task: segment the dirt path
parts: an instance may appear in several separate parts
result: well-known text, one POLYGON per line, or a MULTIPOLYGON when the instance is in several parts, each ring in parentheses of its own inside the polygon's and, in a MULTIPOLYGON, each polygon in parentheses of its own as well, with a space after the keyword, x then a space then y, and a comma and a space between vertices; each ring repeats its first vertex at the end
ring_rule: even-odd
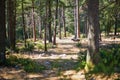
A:
POLYGON ((79 49, 74 45, 78 42, 71 41, 72 37, 68 37, 70 38, 63 39, 61 40, 57 39, 57 47, 52 49, 49 49, 46 56, 46 53, 42 52, 41 51, 39 55, 39 52, 35 53, 36 52, 32 53, 33 54, 27 57, 31 57, 30 58, 35 60, 39 63, 45 65, 47 69, 40 73, 27 73, 24 71, 20 69, 12 68, 0 68, 0 80, 85 80, 84 72, 83 71, 77 72, 74 70, 73 69, 77 61, 78 56, 77 54, 79 51, 79 49))
MULTIPOLYGON (((85 78, 84 71, 75 72, 77 71, 75 70, 74 69, 75 64, 76 66, 78 56, 77 53, 83 49, 79 49, 75 46, 77 42, 71 41, 72 37, 71 37, 60 40, 58 38, 57 41, 57 47, 55 48, 49 49, 47 53, 42 52, 34 51, 35 52, 29 55, 27 54, 26 56, 24 53, 23 57, 28 57, 35 60, 36 61, 41 64, 45 65, 47 69, 39 73, 28 73, 21 69, 14 68, 10 67, 0 67, 0 80, 86 80, 85 78)), ((108 39, 110 38, 104 39, 104 37, 100 43, 101 47, 102 46, 114 43, 116 43, 120 44, 120 39, 108 39)), ((109 79, 109 76, 102 77, 104 76, 100 74, 97 76, 93 76, 94 78, 96 77, 96 79, 90 79, 93 80, 112 80, 116 79, 115 76, 119 77, 120 74, 113 74, 109 79)), ((86 39, 82 39, 81 42, 84 50, 87 44, 87 43, 86 39)))

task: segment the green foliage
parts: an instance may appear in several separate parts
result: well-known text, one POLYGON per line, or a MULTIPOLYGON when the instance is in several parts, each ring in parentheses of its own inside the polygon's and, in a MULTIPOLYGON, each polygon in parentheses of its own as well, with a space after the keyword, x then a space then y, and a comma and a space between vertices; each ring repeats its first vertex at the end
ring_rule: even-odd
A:
MULTIPOLYGON (((66 36, 68 37, 72 36, 72 33, 68 31, 66 31, 66 36)), ((61 37, 64 37, 64 33, 65 34, 62 30, 61 35, 61 37)), ((59 36, 59 34, 56 35, 59 36)))
POLYGON ((26 59, 22 58, 18 58, 15 56, 12 55, 8 56, 8 57, 6 61, 6 66, 19 67, 23 68, 26 72, 39 72, 45 69, 45 66, 42 65, 37 63, 37 62, 34 61, 28 58, 26 59))
POLYGON ((31 51, 34 49, 34 43, 30 41, 29 40, 26 44, 26 50, 31 51))
POLYGON ((77 65, 75 67, 76 70, 78 71, 82 69, 84 69, 84 68, 86 64, 86 56, 87 52, 85 50, 84 52, 80 52, 78 56, 79 56, 78 59, 77 65))
POLYGON ((25 41, 18 39, 17 38, 16 43, 23 43, 25 41))
POLYGON ((17 62, 18 60, 16 56, 9 55, 11 56, 8 56, 7 60, 6 58, 6 61, 5 65, 7 66, 11 66, 15 67, 16 64, 17 66, 17 62))
POLYGON ((20 50, 19 47, 15 47, 14 51, 15 53, 19 53, 20 50))
POLYGON ((44 47, 44 44, 40 43, 37 43, 36 46, 37 49, 40 50, 42 49, 43 51, 44 47))
POLYGON ((61 64, 57 61, 56 61, 52 63, 52 68, 60 68, 61 66, 61 64))
POLYGON ((94 71, 95 72, 101 72, 108 73, 115 72, 119 72, 120 71, 119 67, 120 69, 120 62, 119 64, 120 60, 120 45, 113 44, 108 46, 110 47, 108 48, 104 48, 103 50, 103 47, 100 51, 100 54, 101 60, 98 64, 98 65, 95 66, 94 71))
MULTIPOLYGON (((36 44, 36 48, 39 50, 44 50, 44 43, 41 42, 37 42, 36 44)), ((52 48, 53 44, 52 46, 52 43, 47 43, 47 48, 52 48)))
POLYGON ((86 34, 82 34, 81 33, 80 38, 85 38, 86 36, 86 34))
POLYGON ((82 46, 81 43, 77 43, 76 45, 77 47, 81 47, 82 46))
POLYGON ((32 41, 27 41, 26 43, 26 47, 24 46, 20 47, 20 51, 32 51, 33 50, 35 45, 34 44, 32 41))
POLYGON ((52 48, 53 46, 53 44, 51 43, 47 43, 47 48, 52 48))
MULTIPOLYGON (((18 40, 22 40, 23 38, 23 27, 21 26, 17 26, 16 29, 16 39, 18 40)), ((20 18, 19 21, 21 20, 20 18)))

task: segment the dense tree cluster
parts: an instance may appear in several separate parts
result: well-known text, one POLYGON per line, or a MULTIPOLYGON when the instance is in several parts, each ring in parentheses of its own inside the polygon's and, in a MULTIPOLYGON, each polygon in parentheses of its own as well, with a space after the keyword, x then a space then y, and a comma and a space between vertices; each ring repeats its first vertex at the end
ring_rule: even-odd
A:
POLYGON ((79 40, 79 39, 82 34, 89 38, 88 39, 88 46, 87 63, 94 64, 95 64, 99 61, 97 55, 98 52, 99 54, 99 42, 101 34, 104 33, 107 35, 111 34, 109 33, 114 33, 115 37, 116 36, 120 29, 118 26, 120 26, 120 0, 70 0, 1 0, 0 5, 0 55, 0 63, 4 63, 5 59, 5 50, 8 46, 11 50, 15 50, 16 44, 16 40, 24 40, 24 45, 26 48, 26 39, 33 39, 34 43, 36 40, 43 39, 45 44, 45 49, 43 50, 47 51, 47 40, 54 45, 56 45, 56 36, 59 36, 60 39, 64 38, 62 37, 67 37, 67 34, 70 33, 74 35, 73 40, 79 40))

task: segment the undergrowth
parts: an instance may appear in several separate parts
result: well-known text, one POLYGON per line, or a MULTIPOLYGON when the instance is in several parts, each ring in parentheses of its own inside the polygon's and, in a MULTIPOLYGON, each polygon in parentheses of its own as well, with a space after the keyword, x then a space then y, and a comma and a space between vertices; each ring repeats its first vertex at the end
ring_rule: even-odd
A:
POLYGON ((84 69, 84 68, 86 64, 86 53, 87 55, 86 51, 82 52, 79 52, 78 55, 78 60, 76 65, 75 66, 75 70, 79 71, 80 70, 84 69))
POLYGON ((95 66, 93 71, 96 72, 102 72, 108 74, 110 74, 116 72, 120 72, 120 45, 114 44, 110 45, 109 47, 105 48, 101 48, 100 51, 100 55, 101 59, 99 63, 97 63, 99 64, 95 66))
POLYGON ((11 55, 7 57, 9 58, 6 59, 6 61, 5 65, 10 67, 14 67, 20 69, 18 68, 22 68, 27 72, 34 72, 32 73, 36 72, 34 73, 38 72, 42 72, 40 71, 45 70, 45 66, 41 65, 42 64, 39 64, 33 60, 32 60, 28 58, 27 59, 23 58, 18 58, 15 56, 11 55))
MULTIPOLYGON (((117 72, 120 73, 120 45, 118 44, 110 44, 112 45, 107 45, 107 48, 106 46, 101 48, 100 47, 99 57, 100 55, 100 60, 98 64, 96 64, 92 70, 92 71, 89 72, 96 73, 102 73, 109 74, 117 72)), ((84 69, 84 68, 86 64, 86 56, 87 52, 86 51, 84 52, 80 52, 79 55, 78 59, 78 63, 75 68, 77 70, 84 69)), ((82 46, 79 44, 77 44, 77 46, 82 46)))

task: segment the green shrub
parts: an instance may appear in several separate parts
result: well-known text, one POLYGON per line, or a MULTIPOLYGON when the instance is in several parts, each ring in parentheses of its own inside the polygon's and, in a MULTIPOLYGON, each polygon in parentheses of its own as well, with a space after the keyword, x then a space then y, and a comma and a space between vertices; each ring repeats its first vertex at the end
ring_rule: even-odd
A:
MULTIPOLYGON (((119 64, 120 60, 120 45, 112 44, 113 45, 109 45, 109 47, 105 48, 101 48, 100 51, 100 55, 101 59, 98 65, 95 66, 94 71, 97 72, 101 72, 108 73, 115 72, 115 68, 119 68, 118 69, 120 68, 120 62, 119 64)), ((120 70, 117 70, 119 71, 120 71, 120 70)))
POLYGON ((86 36, 86 34, 82 34, 81 33, 80 38, 85 38, 86 36))
POLYGON ((6 66, 10 66, 14 67, 20 65, 22 65, 18 67, 22 67, 26 72, 39 72, 45 69, 45 66, 42 65, 37 63, 37 62, 34 61, 28 58, 26 59, 22 58, 18 58, 15 56, 11 55, 7 58, 6 62, 6 66))
POLYGON ((18 49, 22 52, 29 51, 32 51, 34 48, 34 43, 30 41, 27 41, 26 43, 26 47, 24 46, 22 46, 18 49))
POLYGON ((44 66, 32 61, 31 61, 25 65, 24 66, 24 70, 27 72, 39 72, 45 69, 45 66, 44 66))
POLYGON ((7 57, 5 65, 8 66, 13 66, 17 65, 18 58, 15 56, 10 55, 9 57, 8 55, 8 59, 7 57))
POLYGON ((32 51, 34 48, 34 43, 29 41, 26 43, 26 50, 28 51, 32 51))
POLYGON ((38 50, 43 50, 44 48, 44 44, 40 43, 37 43, 36 46, 38 50))
POLYGON ((51 43, 47 43, 47 48, 52 48, 53 46, 53 44, 51 43))
POLYGON ((52 63, 52 68, 57 68, 61 67, 61 64, 57 61, 56 61, 52 63))
POLYGON ((81 47, 82 46, 81 43, 77 43, 76 45, 77 47, 81 47))
MULTIPOLYGON (((44 50, 44 44, 42 43, 37 43, 36 46, 37 49, 40 50, 44 50)), ((53 44, 52 46, 52 43, 47 43, 47 48, 52 48, 53 44)))
POLYGON ((80 52, 78 55, 78 61, 76 65, 75 66, 76 71, 77 70, 84 69, 84 68, 86 64, 86 57, 87 51, 83 51, 85 52, 80 52))

